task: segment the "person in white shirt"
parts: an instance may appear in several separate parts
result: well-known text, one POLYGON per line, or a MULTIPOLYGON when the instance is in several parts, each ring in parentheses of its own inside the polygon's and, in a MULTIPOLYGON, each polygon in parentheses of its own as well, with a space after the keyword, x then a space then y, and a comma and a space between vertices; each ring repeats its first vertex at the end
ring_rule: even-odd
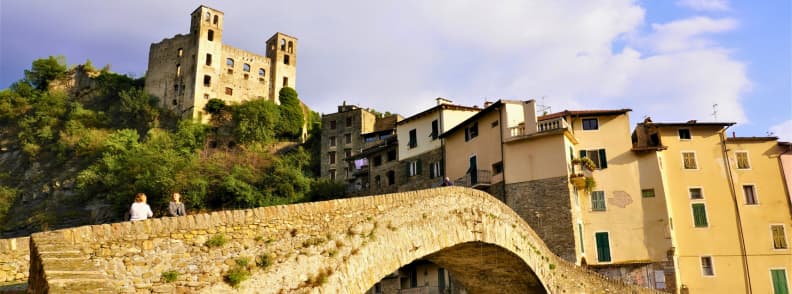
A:
POLYGON ((144 220, 148 218, 153 216, 153 213, 150 207, 146 202, 146 195, 143 193, 139 193, 135 195, 135 202, 131 205, 130 212, 130 220, 133 221, 144 220))

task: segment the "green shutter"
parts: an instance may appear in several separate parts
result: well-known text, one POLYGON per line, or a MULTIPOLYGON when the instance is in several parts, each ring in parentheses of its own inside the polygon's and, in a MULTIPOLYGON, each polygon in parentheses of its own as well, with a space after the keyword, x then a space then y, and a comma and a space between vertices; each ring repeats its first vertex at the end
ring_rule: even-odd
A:
POLYGON ((416 160, 416 175, 421 175, 422 173, 422 161, 420 160, 416 160))
POLYGON ((692 204, 692 207, 694 215, 694 223, 695 227, 707 227, 708 225, 706 214, 706 209, 704 204, 698 203, 696 204, 692 204))
POLYGON ((786 273, 784 269, 777 269, 775 270, 771 270, 772 281, 773 287, 773 294, 789 294, 789 287, 787 282, 786 273))
POLYGON ((607 168, 607 164, 606 153, 605 149, 599 149, 599 159, 600 163, 599 167, 602 169, 607 168))
POLYGON ((609 244, 609 237, 607 232, 599 232, 595 234, 597 249, 597 256, 599 262, 610 262, 611 258, 609 244))
POLYGON ((584 158, 587 157, 586 154, 586 150, 580 150, 579 152, 580 158, 584 158))
POLYGON ((581 253, 585 253, 584 240, 583 233, 583 229, 582 224, 578 223, 578 228, 580 241, 581 253))

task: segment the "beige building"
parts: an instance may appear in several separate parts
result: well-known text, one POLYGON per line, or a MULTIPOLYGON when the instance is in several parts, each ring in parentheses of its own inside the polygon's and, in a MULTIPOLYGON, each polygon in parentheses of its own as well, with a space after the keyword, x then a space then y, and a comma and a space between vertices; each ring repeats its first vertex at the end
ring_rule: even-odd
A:
POLYGON ((648 151, 648 156, 657 159, 659 164, 655 169, 641 169, 641 176, 660 177, 668 206, 677 284, 680 293, 789 293, 789 272, 792 267, 792 255, 789 248, 789 230, 792 225, 791 207, 783 176, 781 156, 785 151, 775 137, 726 137, 726 129, 734 123, 702 123, 694 121, 683 123, 653 123, 648 121, 638 125, 634 134, 637 149, 648 151))
POLYGON ((180 34, 151 45, 145 87, 148 93, 159 98, 161 107, 172 110, 183 117, 200 117, 204 112, 203 108, 209 99, 218 98, 231 103, 254 99, 267 99, 279 105, 278 94, 280 89, 286 86, 296 88, 297 39, 281 33, 276 33, 266 43, 265 56, 223 44, 223 25, 225 20, 223 12, 201 5, 191 15, 190 31, 185 35, 180 34))
POLYGON ((447 270, 427 260, 416 260, 384 278, 373 286, 366 294, 464 294, 468 293, 461 285, 455 282, 447 270))

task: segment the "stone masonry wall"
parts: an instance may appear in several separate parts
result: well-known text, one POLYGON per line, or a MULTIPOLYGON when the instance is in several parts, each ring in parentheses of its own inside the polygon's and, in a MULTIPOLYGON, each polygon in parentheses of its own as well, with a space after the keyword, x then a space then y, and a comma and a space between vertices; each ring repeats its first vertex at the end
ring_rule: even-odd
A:
POLYGON ((554 253, 570 262, 575 262, 575 249, 568 181, 567 176, 518 183, 506 184, 506 203, 532 227, 554 253))
POLYGON ((476 293, 489 293, 493 291, 476 291, 476 287, 494 285, 505 291, 523 289, 529 279, 551 293, 658 293, 652 290, 635 287, 581 269, 555 256, 523 220, 500 201, 481 191, 459 187, 447 187, 394 194, 185 216, 90 226, 33 234, 31 245, 31 276, 29 282, 31 292, 68 293, 80 292, 111 293, 229 292, 234 290, 223 282, 223 277, 240 259, 267 256, 268 265, 252 269, 253 275, 236 290, 243 292, 272 293, 363 293, 383 277, 414 260, 427 256, 456 275, 467 278, 459 282, 476 293), (504 263, 482 263, 488 256, 467 260, 449 257, 476 251, 482 245, 504 263), (497 266, 508 262, 530 268, 527 272, 514 273, 497 266), (477 268, 498 268, 497 274, 486 276, 475 274, 477 268), (162 276, 165 271, 177 271, 176 281, 165 282, 162 276), (226 241, 213 247, 206 244, 210 238, 222 235, 226 241), (507 281, 501 275, 524 279, 495 285, 487 281, 507 281), (443 264, 444 259, 461 264, 443 264))
POLYGON ((27 281, 29 274, 30 255, 29 250, 30 237, 21 237, 23 238, 0 239, 0 284, 11 283, 23 283, 27 281))
POLYGON ((438 187, 442 184, 443 177, 441 175, 437 175, 433 178, 431 177, 430 170, 432 164, 442 160, 442 149, 438 148, 404 160, 399 161, 399 168, 396 172, 397 183, 399 186, 399 191, 410 191, 429 188, 438 187), (413 176, 407 176, 407 167, 409 163, 417 160, 421 162, 421 168, 420 172, 413 176))

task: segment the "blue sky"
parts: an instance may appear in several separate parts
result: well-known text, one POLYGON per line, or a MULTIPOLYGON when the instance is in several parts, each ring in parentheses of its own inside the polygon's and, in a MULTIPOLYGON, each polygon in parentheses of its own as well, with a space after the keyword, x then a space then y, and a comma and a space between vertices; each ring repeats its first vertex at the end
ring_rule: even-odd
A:
POLYGON ((714 121, 712 104, 717 104, 717 120, 739 122, 732 130, 739 136, 764 136, 770 131, 788 141, 792 140, 792 6, 787 0, 749 1, 705 0, 632 1, 626 0, 561 1, 549 0, 483 2, 479 1, 334 1, 330 3, 312 1, 244 2, 213 1, 123 1, 79 0, 70 1, 4 0, 0 3, 0 88, 20 79, 33 59, 64 54, 71 65, 91 59, 96 66, 111 64, 113 71, 141 76, 145 74, 149 44, 188 30, 190 12, 202 3, 225 12, 224 43, 263 54, 265 41, 277 30, 299 38, 297 89, 302 99, 315 110, 329 114, 343 101, 409 116, 433 105, 435 97, 445 97, 464 105, 481 105, 485 99, 534 99, 556 111, 567 109, 629 108, 634 123, 649 115, 655 121, 714 121))

